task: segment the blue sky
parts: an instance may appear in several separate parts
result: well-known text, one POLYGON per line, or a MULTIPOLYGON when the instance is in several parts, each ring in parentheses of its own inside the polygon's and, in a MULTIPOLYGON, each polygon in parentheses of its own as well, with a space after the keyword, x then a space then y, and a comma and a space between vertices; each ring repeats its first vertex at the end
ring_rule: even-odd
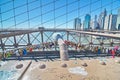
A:
POLYGON ((72 28, 73 26, 74 18, 78 17, 82 19, 83 22, 84 18, 84 17, 87 13, 91 14, 92 20, 94 17, 94 15, 99 15, 101 11, 103 11, 105 7, 110 15, 111 10, 113 14, 117 14, 117 9, 120 8, 120 0, 102 0, 102 8, 101 5, 101 0, 14 0, 14 3, 13 0, 0 0, 0 20, 0 28, 35 28, 43 26, 43 27, 48 28, 72 28), (13 7, 13 3, 14 5, 14 10, 13 7), (92 3, 91 5, 89 4, 92 3), (27 4, 28 2, 28 6, 27 4), (67 3, 67 7, 66 5, 67 3), (42 8, 41 6, 42 4, 42 8), (112 2, 114 3, 111 3, 112 2))

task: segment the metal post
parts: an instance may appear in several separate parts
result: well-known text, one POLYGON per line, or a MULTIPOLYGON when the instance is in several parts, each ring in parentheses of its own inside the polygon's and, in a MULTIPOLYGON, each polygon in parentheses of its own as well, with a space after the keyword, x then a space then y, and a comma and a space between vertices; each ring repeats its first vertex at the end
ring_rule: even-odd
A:
POLYGON ((55 41, 54 43, 55 49, 56 52, 57 50, 57 43, 59 42, 55 41))
MULTIPOLYGON (((67 30, 67 41, 69 41, 69 32, 67 30)), ((69 51, 69 47, 67 45, 68 49, 69 51)))
POLYGON ((67 32, 67 39, 69 42, 69 32, 67 32))
POLYGON ((113 42, 112 47, 114 43, 112 38, 112 44, 113 42))
POLYGON ((82 38, 82 34, 80 32, 80 45, 82 45, 82 40, 81 42, 82 38))
POLYGON ((81 34, 79 34, 78 38, 79 36, 79 42, 81 45, 81 34))
MULTIPOLYGON (((55 44, 55 51, 57 51, 57 44, 55 44)), ((56 41, 55 43, 57 43, 56 41)))
POLYGON ((102 48, 104 44, 103 45, 104 41, 102 36, 102 48))
POLYGON ((5 60, 5 54, 4 49, 4 45, 1 38, 0 37, 1 46, 3 54, 3 60, 5 60))
MULTIPOLYGON (((120 42, 120 40, 118 41, 120 42)), ((119 44, 120 47, 120 43, 119 44)))
POLYGON ((31 45, 30 40, 30 36, 31 35, 27 34, 28 41, 28 45, 31 45))
POLYGON ((16 41, 16 37, 14 35, 14 47, 17 48, 18 46, 18 45, 16 41))
POLYGON ((92 38, 92 34, 91 37, 91 43, 90 41, 91 44, 90 45, 92 51, 92 43, 93 45, 92 38))
MULTIPOLYGON (((41 42, 43 43, 44 42, 43 35, 43 31, 40 31, 41 35, 41 42)), ((44 52, 44 47, 43 50, 44 52)))

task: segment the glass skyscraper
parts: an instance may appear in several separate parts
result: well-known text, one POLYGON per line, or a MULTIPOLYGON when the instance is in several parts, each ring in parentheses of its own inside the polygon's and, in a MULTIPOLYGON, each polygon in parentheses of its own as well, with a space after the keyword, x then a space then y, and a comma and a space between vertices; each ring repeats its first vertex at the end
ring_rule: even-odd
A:
POLYGON ((105 17, 104 27, 104 30, 116 30, 116 25, 117 19, 117 15, 113 14, 111 14, 105 17))
POLYGON ((116 26, 117 30, 120 30, 120 9, 118 9, 117 23, 116 26))
POLYGON ((112 15, 108 16, 110 17, 109 20, 109 30, 116 30, 116 25, 117 19, 117 15, 110 14, 112 15))
POLYGON ((84 30, 89 30, 90 29, 90 25, 91 17, 89 14, 86 14, 84 22, 84 30))
POLYGON ((105 11, 101 13, 98 20, 99 26, 99 28, 103 30, 104 29, 105 17, 107 16, 107 12, 105 8, 104 10, 105 11))
POLYGON ((93 29, 97 29, 98 25, 97 19, 97 15, 96 14, 94 20, 91 20, 90 23, 90 28, 93 29))
POLYGON ((97 19, 97 15, 95 15, 94 26, 93 26, 95 30, 98 26, 97 19))
POLYGON ((110 16, 111 15, 109 15, 105 17, 104 28, 104 30, 108 30, 109 28, 110 16))
POLYGON ((74 23, 74 29, 76 30, 80 30, 81 28, 81 19, 77 18, 75 18, 74 23))

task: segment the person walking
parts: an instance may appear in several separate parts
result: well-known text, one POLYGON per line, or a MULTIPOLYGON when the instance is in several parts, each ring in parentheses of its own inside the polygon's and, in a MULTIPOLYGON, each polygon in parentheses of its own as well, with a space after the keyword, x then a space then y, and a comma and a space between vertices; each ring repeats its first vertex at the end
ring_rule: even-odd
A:
POLYGON ((112 58, 116 57, 115 56, 115 51, 116 50, 112 49, 111 54, 112 54, 112 58))

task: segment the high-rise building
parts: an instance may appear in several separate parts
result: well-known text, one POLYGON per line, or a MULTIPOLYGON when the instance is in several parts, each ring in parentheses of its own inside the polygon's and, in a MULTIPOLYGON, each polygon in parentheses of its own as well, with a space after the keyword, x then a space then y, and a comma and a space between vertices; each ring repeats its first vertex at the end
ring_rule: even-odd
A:
POLYGON ((94 21, 92 19, 90 22, 90 28, 93 29, 94 29, 94 21))
POLYGON ((120 23, 118 26, 118 30, 120 30, 120 23))
POLYGON ((90 23, 90 28, 93 29, 98 29, 98 23, 95 21, 91 20, 90 23))
POLYGON ((94 21, 93 25, 94 23, 93 28, 96 29, 98 27, 97 16, 96 14, 95 17, 94 21))
POLYGON ((81 30, 85 29, 84 28, 84 23, 83 25, 84 21, 81 25, 81 30))
POLYGON ((105 17, 104 28, 104 30, 108 30, 109 28, 110 16, 109 15, 105 17))
POLYGON ((114 15, 112 13, 109 17, 109 28, 108 26, 109 30, 118 30, 116 28, 117 16, 118 15, 114 15))
POLYGON ((81 19, 77 18, 75 18, 74 23, 74 29, 76 30, 80 30, 81 28, 81 19))
POLYGON ((118 13, 117 20, 116 29, 119 30, 120 30, 120 9, 118 9, 118 13))
POLYGON ((91 16, 88 14, 86 14, 84 22, 84 30, 86 30, 90 29, 90 24, 91 16))
POLYGON ((101 13, 98 20, 99 25, 100 29, 102 29, 103 31, 104 28, 105 16, 107 16, 107 12, 105 8, 103 13, 102 11, 101 13))
POLYGON ((106 16, 105 19, 104 26, 104 30, 116 30, 116 25, 117 19, 117 15, 109 14, 111 15, 106 16))

